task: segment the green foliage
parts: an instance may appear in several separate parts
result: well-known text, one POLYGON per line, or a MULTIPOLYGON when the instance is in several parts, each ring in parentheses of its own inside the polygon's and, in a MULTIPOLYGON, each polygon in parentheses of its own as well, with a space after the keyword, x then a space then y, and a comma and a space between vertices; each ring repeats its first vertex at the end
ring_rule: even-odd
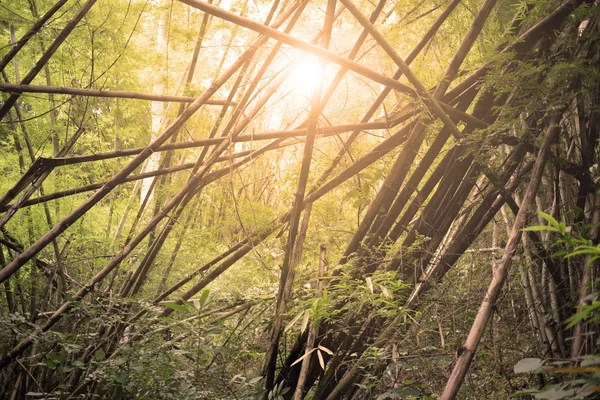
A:
MULTIPOLYGON (((597 389, 600 385, 600 368, 591 367, 600 364, 598 354, 578 360, 579 366, 564 366, 564 361, 549 361, 536 358, 526 358, 519 361, 514 367, 514 373, 550 374, 559 383, 550 383, 540 389, 523 391, 515 393, 512 397, 521 397, 532 396, 536 399, 556 400, 589 398, 597 393, 597 389)), ((538 215, 549 224, 547 225, 536 225, 527 227, 522 231, 543 232, 548 232, 556 235, 554 242, 564 248, 554 253, 553 256, 567 258, 579 256, 586 256, 588 264, 600 258, 600 245, 595 245, 583 234, 576 231, 576 226, 568 226, 563 222, 558 221, 550 215, 538 210, 538 215)), ((597 299, 599 293, 592 293, 588 298, 588 304, 578 307, 577 311, 566 320, 564 329, 568 330, 584 320, 591 323, 600 321, 600 303, 597 299)))

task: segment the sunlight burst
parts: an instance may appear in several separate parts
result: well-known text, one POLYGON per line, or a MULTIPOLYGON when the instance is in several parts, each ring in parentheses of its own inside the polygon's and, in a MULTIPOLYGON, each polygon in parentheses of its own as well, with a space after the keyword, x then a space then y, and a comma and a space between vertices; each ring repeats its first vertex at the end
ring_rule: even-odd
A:
POLYGON ((321 81, 323 77, 321 65, 319 59, 313 56, 306 56, 295 68, 290 77, 292 83, 296 92, 310 97, 321 81))

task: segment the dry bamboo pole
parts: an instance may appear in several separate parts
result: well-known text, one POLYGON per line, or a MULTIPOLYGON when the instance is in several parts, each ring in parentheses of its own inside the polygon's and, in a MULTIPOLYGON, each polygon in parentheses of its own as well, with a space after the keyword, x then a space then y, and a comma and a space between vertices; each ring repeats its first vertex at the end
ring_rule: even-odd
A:
POLYGON ((458 71, 464 60, 474 44, 482 30, 485 22, 496 4, 496 0, 486 0, 482 5, 465 36, 461 44, 455 53, 453 58, 448 67, 444 76, 436 88, 433 94, 433 97, 442 97, 446 92, 452 81, 457 76, 458 71))
POLYGON ((449 400, 454 398, 460 387, 475 353, 480 340, 506 278, 511 265, 513 256, 521 237, 528 210, 535 196, 541 180, 546 160, 550 151, 551 146, 559 135, 560 131, 560 116, 551 119, 534 165, 531 178, 515 219, 505 250, 501 263, 497 268, 489 288, 467 338, 461 354, 458 358, 449 380, 441 396, 441 400, 449 400))
POLYGON ((3 71, 10 62, 16 55, 25 45, 44 25, 63 5, 67 3, 68 0, 59 0, 45 13, 43 17, 38 20, 22 38, 13 45, 11 49, 0 61, 0 71, 3 71))
POLYGON ((371 35, 394 62, 415 89, 414 93, 421 99, 432 114, 438 117, 457 139, 462 137, 462 134, 442 107, 441 102, 433 97, 433 96, 406 64, 406 63, 375 27, 350 0, 340 0, 356 19, 371 35))
MULTIPOLYGON (((314 89, 312 95, 311 113, 308 119, 307 133, 296 191, 290 217, 287 242, 280 277, 276 309, 272 324, 271 337, 270 343, 265 355, 265 361, 262 372, 265 377, 265 388, 269 391, 273 388, 276 366, 276 359, 278 351, 279 341, 282 332, 284 316, 292 293, 296 265, 302 252, 302 235, 298 235, 300 216, 304 208, 305 195, 312 159, 312 155, 321 111, 324 107, 321 100, 323 83, 321 79, 314 89)), ((321 42, 321 48, 327 49, 329 48, 336 8, 336 0, 328 0, 321 42)), ((310 214, 310 205, 305 209, 305 217, 307 224, 310 214)), ((323 76, 326 64, 322 59, 320 68, 323 76)))
MULTIPOLYGON (((304 385, 308 376, 312 349, 314 348, 315 340, 318 334, 318 321, 315 321, 310 327, 305 347, 305 358, 303 359, 300 373, 294 394, 293 400, 302 400, 304 396, 304 385)), ((319 265, 317 276, 317 284, 315 296, 318 300, 322 295, 325 284, 323 279, 327 271, 328 263, 326 256, 326 248, 322 245, 320 246, 319 265)))
MULTIPOLYGON (((142 93, 129 91, 107 90, 100 90, 84 88, 79 88, 52 86, 46 86, 23 84, 0 83, 0 91, 13 94, 34 93, 57 94, 62 94, 76 96, 110 98, 116 98, 133 99, 162 102, 189 103, 193 102, 197 98, 190 96, 162 95, 142 93)), ((208 100, 205 105, 216 105, 220 106, 227 105, 235 105, 235 103, 231 103, 225 100, 208 100)))
MULTIPOLYGON (((92 161, 100 161, 115 158, 130 156, 140 154, 146 147, 140 147, 103 153, 65 157, 45 158, 40 158, 41 162, 43 166, 54 167, 72 165, 92 161)), ((355 131, 356 130, 361 131, 387 129, 395 126, 399 123, 397 119, 389 121, 381 121, 352 124, 346 124, 319 128, 317 135, 330 136, 336 134, 355 131)), ((285 131, 276 131, 242 135, 231 139, 232 143, 236 143, 260 141, 274 139, 296 138, 306 136, 308 130, 304 128, 285 131)), ((165 144, 156 149, 156 152, 203 147, 219 144, 228 139, 224 137, 202 139, 195 141, 188 141, 165 144)))
MULTIPOLYGON (((209 13, 220 18, 263 34, 289 45, 339 65, 344 68, 351 70, 371 80, 418 99, 421 94, 427 98, 432 95, 425 93, 417 92, 411 88, 389 77, 387 77, 357 63, 334 53, 291 36, 252 20, 232 13, 211 5, 201 0, 179 0, 195 8, 209 13)), ((478 127, 485 128, 488 124, 466 113, 456 109, 445 103, 438 100, 430 106, 447 117, 446 112, 453 116, 458 117, 461 121, 473 123, 478 127)), ((372 26, 364 16, 364 22, 372 26)), ((444 122, 449 121, 446 117, 444 122)))
MULTIPOLYGON (((97 0, 88 0, 79 11, 69 22, 40 58, 35 65, 20 83, 26 85, 32 82, 33 80, 56 51, 62 44, 77 25, 95 3, 97 0)), ((10 96, 2 106, 0 109, 0 120, 3 119, 11 108, 16 102, 21 95, 17 93, 10 96)))

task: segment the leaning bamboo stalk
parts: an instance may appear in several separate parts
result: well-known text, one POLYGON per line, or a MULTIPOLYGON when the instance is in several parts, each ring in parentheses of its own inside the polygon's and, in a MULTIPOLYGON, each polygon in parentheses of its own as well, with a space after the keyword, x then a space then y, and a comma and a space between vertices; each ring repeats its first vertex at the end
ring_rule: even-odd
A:
MULTIPOLYGON (((100 90, 84 88, 80 88, 53 86, 47 86, 23 84, 0 83, 0 91, 15 94, 32 93, 61 94, 77 96, 108 98, 116 98, 133 99, 163 102, 190 103, 194 101, 197 97, 185 96, 151 94, 129 91, 107 90, 100 90)), ((206 101, 206 105, 235 105, 235 103, 230 103, 225 100, 211 100, 206 101)))
POLYGON ((522 234, 521 230, 524 226, 529 208, 534 199, 541 180, 546 160, 550 151, 551 146, 560 133, 560 117, 555 117, 551 120, 534 165, 531 178, 512 227, 501 263, 497 268, 486 295, 469 333, 461 354, 458 358, 447 384, 441 396, 441 400, 450 400, 455 397, 463 381, 472 360, 474 356, 488 320, 492 312, 507 276, 516 250, 522 234))
MULTIPOLYGON (((442 14, 436 20, 407 57, 405 61, 407 65, 410 65, 427 44, 435 35, 440 27, 461 0, 452 0, 448 5, 442 14)), ((316 186, 318 186, 324 182, 334 170, 358 135, 359 131, 353 131, 328 168, 317 181, 316 186)), ((362 123, 366 123, 372 118, 392 89, 389 87, 385 87, 374 102, 370 107, 361 120, 362 123)), ((382 9, 386 0, 381 0, 376 7, 369 20, 374 23, 379 14, 378 10, 382 9)), ((334 82, 339 82, 347 70, 343 67, 334 78, 334 82)), ((402 76, 402 72, 399 68, 392 77, 397 81, 402 76)), ((356 44, 358 45, 360 40, 364 41, 368 32, 365 28, 356 44)), ((349 59, 354 60, 354 47, 348 55, 349 59)))
MULTIPOLYGON (((297 186, 289 222, 288 235, 279 283, 276 309, 272 324, 271 335, 271 340, 265 356, 265 363, 263 367, 263 373, 266 378, 265 386, 268 390, 272 390, 276 365, 276 357, 283 325, 283 320, 289 298, 292 292, 296 265, 299 260, 302 249, 302 235, 298 235, 301 214, 303 210, 307 184, 312 160, 312 156, 320 115, 324 105, 321 101, 323 83, 321 79, 314 88, 312 96, 311 112, 308 121, 307 128, 308 132, 306 138, 297 186)), ((336 0, 328 0, 323 30, 323 36, 320 44, 322 48, 328 49, 329 45, 336 6, 336 0)), ((310 213, 310 205, 305 212, 307 224, 310 213)), ((320 67, 323 75, 326 63, 322 61, 320 67)))
MULTIPOLYGON (((315 321, 310 327, 310 328, 305 348, 305 358, 303 359, 301 369, 293 399, 296 400, 302 400, 304 393, 304 385, 307 379, 310 365, 311 352, 314 347, 316 337, 318 333, 318 321, 315 321)), ((317 279, 316 297, 317 299, 321 297, 323 292, 324 284, 323 278, 327 271, 328 264, 326 256, 326 249, 322 244, 320 248, 319 265, 317 279)))
MULTIPOLYGON (((96 0, 88 0, 79 11, 69 22, 36 63, 34 67, 30 71, 23 79, 20 83, 23 84, 30 84, 33 80, 50 59, 70 34, 91 8, 95 4, 96 0)), ((17 93, 10 96, 0 109, 0 120, 3 119, 11 108, 16 102, 21 95, 17 93)))
POLYGON ((350 0, 340 0, 356 19, 363 26, 390 57, 415 89, 416 95, 424 101, 426 106, 432 114, 441 119, 451 132, 457 139, 463 137, 461 132, 442 107, 440 102, 434 97, 415 74, 410 69, 402 58, 375 27, 350 0))
MULTIPOLYGON (((201 0, 180 0, 181 2, 230 22, 240 25, 252 30, 319 57, 353 71, 369 79, 398 91, 409 95, 418 98, 421 93, 391 78, 376 72, 358 63, 336 54, 330 51, 283 33, 277 30, 250 19, 246 18, 240 16, 209 4, 201 0)), ((451 115, 458 117, 461 121, 473 123, 478 127, 487 127, 488 124, 480 120, 445 103, 437 100, 432 105, 435 109, 443 114, 449 113, 451 115)), ((364 15, 365 21, 370 24, 364 15)), ((427 97, 427 94, 422 94, 427 97)))
MULTIPOLYGON (((130 156, 139 154, 146 148, 144 147, 102 153, 67 157, 40 158, 44 166, 63 166, 77 164, 92 161, 100 161, 115 158, 130 156)), ((317 134, 320 136, 329 136, 346 132, 388 129, 397 125, 402 120, 393 120, 389 121, 381 121, 352 124, 346 124, 319 128, 317 134)), ((287 131, 276 131, 245 135, 240 135, 231 139, 232 143, 250 142, 274 139, 303 137, 307 135, 307 128, 287 131)), ((217 137, 188 142, 179 142, 166 144, 161 146, 154 151, 159 152, 180 149, 185 149, 209 146, 219 144, 227 139, 227 137, 217 137)))

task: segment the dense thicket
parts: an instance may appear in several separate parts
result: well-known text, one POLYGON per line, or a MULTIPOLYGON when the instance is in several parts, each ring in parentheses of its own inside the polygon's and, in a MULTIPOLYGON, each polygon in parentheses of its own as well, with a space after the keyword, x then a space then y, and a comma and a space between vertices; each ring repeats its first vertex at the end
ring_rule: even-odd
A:
POLYGON ((263 398, 267 399, 506 398, 514 394, 539 399, 592 398, 598 394, 600 357, 597 353, 600 208, 598 153, 600 106, 600 6, 592 0, 541 1, 451 0, 352 2, 348 0, 309 1, 97 0, 11 0, 0 5, 1 30, 0 179, 0 398, 263 398))

